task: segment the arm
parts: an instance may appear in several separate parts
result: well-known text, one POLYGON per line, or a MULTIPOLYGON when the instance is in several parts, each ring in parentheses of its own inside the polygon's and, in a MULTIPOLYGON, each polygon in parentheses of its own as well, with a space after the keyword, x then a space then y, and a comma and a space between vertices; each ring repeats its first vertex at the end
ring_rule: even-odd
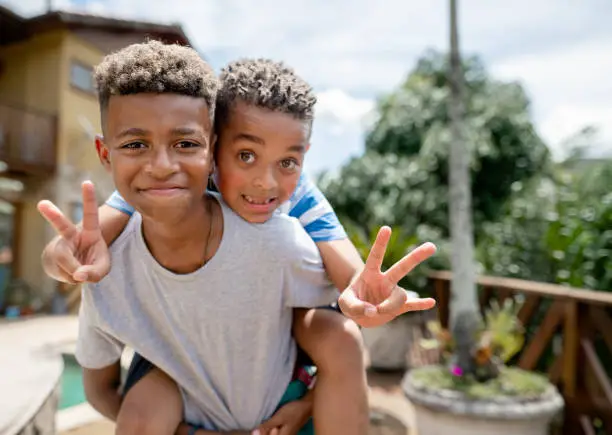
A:
POLYGON ((388 241, 391 233, 389 229, 382 229, 368 257, 369 271, 346 234, 333 209, 320 190, 303 174, 291 199, 289 215, 297 218, 310 236, 317 244, 328 276, 337 288, 342 291, 338 304, 343 313, 362 327, 378 326, 407 311, 429 309, 436 303, 431 299, 417 299, 415 292, 407 292, 395 284, 408 272, 435 252, 435 246, 428 244, 421 245, 390 268, 395 281, 391 282, 380 270, 388 241))
POLYGON ((88 401, 98 412, 110 420, 115 421, 119 412, 121 401, 121 396, 119 392, 120 380, 120 361, 100 369, 91 369, 83 368, 83 382, 85 394, 88 401))
POLYGON ((98 208, 99 216, 99 225, 105 242, 110 246, 113 242, 121 233, 124 229, 129 221, 130 215, 120 210, 115 208, 108 204, 104 204, 98 208))
POLYGON ((120 359, 124 348, 123 344, 110 335, 104 332, 99 326, 99 313, 90 288, 84 288, 82 292, 81 304, 79 312, 78 333, 75 354, 77 361, 83 369, 83 382, 85 394, 88 401, 96 410, 109 419, 115 421, 119 412, 121 401, 119 390, 121 379, 121 370, 120 359))
POLYGON ((324 241, 316 243, 322 258, 327 273, 329 278, 336 288, 342 290, 347 288, 353 280, 363 269, 364 263, 360 255, 350 239, 346 238, 341 240, 324 241))
POLYGON ((349 286, 355 276, 362 270, 364 263, 355 247, 348 237, 334 210, 318 187, 303 173, 295 192, 290 201, 289 215, 298 219, 308 234, 317 245, 329 278, 338 289, 343 290, 349 286))

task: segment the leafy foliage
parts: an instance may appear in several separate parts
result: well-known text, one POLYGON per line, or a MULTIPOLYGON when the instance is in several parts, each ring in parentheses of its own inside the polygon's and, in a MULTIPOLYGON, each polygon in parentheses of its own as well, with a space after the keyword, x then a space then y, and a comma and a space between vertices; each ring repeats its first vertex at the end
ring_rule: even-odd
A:
MULTIPOLYGON (((378 119, 366 138, 366 154, 352 160, 342 169, 337 177, 323 176, 321 185, 340 216, 366 229, 385 224, 401 226, 410 232, 431 230, 443 237, 448 237, 448 162, 451 139, 448 110, 449 92, 446 79, 447 57, 441 53, 428 51, 396 92, 381 98, 378 104, 378 119)), ((471 162, 475 226, 497 218, 503 205, 512 192, 512 185, 545 170, 549 160, 548 150, 535 132, 529 116, 529 101, 520 84, 499 82, 489 78, 479 58, 470 58, 464 64, 467 94, 466 127, 473 158, 471 162)))

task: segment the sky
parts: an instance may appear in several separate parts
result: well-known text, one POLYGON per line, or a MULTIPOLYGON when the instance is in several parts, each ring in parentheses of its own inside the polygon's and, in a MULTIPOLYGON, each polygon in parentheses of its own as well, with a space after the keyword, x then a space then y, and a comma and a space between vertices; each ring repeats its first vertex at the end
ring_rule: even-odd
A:
MULTIPOLYGON (((306 159, 306 170, 310 173, 336 169, 350 158, 363 152, 364 132, 377 98, 398 86, 426 50, 431 48, 445 50, 448 46, 448 0, 388 0, 377 3, 371 0, 204 0, 52 0, 54 9, 73 10, 123 18, 180 23, 195 46, 218 71, 228 61, 241 57, 266 57, 285 61, 315 87, 319 98, 311 150, 306 159)), ((516 0, 509 2, 486 0, 459 0, 460 44, 465 55, 480 55, 493 77, 504 80, 521 81, 532 100, 532 116, 538 131, 557 157, 563 156, 563 140, 587 125, 599 128, 593 155, 612 155, 612 25, 612 3, 608 0, 516 0)), ((5 5, 26 16, 44 12, 46 0, 0 0, 5 5)))

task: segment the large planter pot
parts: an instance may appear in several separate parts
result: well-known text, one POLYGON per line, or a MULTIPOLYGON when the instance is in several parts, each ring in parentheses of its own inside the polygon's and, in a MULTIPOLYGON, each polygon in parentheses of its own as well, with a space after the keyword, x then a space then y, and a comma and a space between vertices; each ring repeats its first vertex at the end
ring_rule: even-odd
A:
POLYGON ((419 328, 422 321, 420 313, 407 313, 381 326, 373 328, 362 328, 362 334, 364 339, 364 343, 368 351, 370 362, 370 367, 376 370, 386 370, 390 371, 405 370, 408 366, 408 354, 411 348, 414 344, 414 328, 419 328))
POLYGON ((547 435, 550 423, 563 407, 563 399, 555 387, 551 384, 544 393, 535 398, 505 397, 482 399, 472 399, 457 391, 451 390, 437 390, 421 384, 408 373, 402 383, 403 392, 413 405, 417 434, 422 435, 547 435))

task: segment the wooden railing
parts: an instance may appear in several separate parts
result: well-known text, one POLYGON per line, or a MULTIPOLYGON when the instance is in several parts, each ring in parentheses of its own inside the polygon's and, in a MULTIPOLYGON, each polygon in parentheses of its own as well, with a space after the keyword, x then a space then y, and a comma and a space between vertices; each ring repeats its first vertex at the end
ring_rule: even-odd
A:
POLYGON ((21 108, 5 104, 0 102, 0 160, 8 165, 8 171, 23 173, 29 175, 43 175, 52 173, 56 166, 56 117, 28 109, 21 108))
MULTIPOLYGON (((508 297, 518 297, 524 301, 518 316, 527 330, 525 346, 514 362, 523 369, 544 372, 559 389, 565 400, 565 411, 563 427, 563 434, 572 435, 612 434, 612 293, 582 289, 515 279, 482 276, 478 279, 480 311, 495 297, 501 302, 508 297)), ((439 320, 444 327, 448 326, 449 317, 450 281, 452 276, 450 272, 434 272, 429 275, 438 303, 439 320)))

